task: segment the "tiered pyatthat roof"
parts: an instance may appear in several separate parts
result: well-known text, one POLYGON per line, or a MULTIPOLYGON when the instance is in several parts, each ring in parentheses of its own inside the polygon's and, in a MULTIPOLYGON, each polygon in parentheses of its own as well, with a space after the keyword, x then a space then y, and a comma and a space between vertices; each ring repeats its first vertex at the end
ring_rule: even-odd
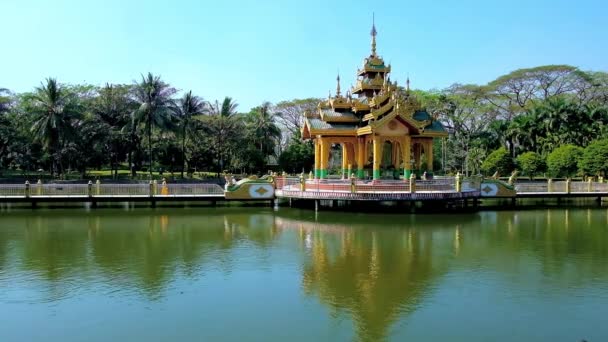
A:
POLYGON ((341 92, 339 75, 337 79, 336 96, 329 95, 327 100, 320 102, 315 112, 305 114, 305 121, 302 131, 303 138, 308 139, 319 135, 360 136, 373 133, 390 122, 395 120, 407 127, 409 134, 415 136, 447 136, 447 132, 439 122, 434 120, 420 104, 410 91, 408 78, 405 90, 390 79, 391 66, 385 64, 383 59, 376 53, 376 29, 374 24, 371 31, 372 40, 371 45, 371 54, 364 59, 362 68, 358 69, 356 84, 343 96, 341 92))

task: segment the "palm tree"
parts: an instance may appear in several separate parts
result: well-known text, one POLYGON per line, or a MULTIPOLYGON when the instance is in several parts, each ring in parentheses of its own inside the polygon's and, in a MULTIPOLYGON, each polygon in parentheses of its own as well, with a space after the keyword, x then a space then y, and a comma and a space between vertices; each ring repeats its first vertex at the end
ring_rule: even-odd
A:
POLYGON ((176 90, 160 79, 160 76, 155 76, 149 72, 146 77, 142 75, 141 82, 136 84, 134 90, 135 96, 140 105, 138 109, 133 112, 133 119, 136 124, 143 124, 148 140, 149 164, 149 169, 150 177, 152 177, 153 171, 152 140, 152 131, 154 126, 162 130, 167 129, 172 127, 172 110, 174 103, 171 97, 176 93, 176 90))
POLYGON ((37 88, 32 96, 33 104, 32 112, 36 117, 31 129, 35 136, 43 145, 43 146, 52 157, 51 175, 53 176, 56 168, 54 164, 58 161, 59 168, 58 171, 63 172, 60 154, 61 149, 67 139, 74 133, 72 124, 73 120, 79 117, 80 113, 76 104, 73 100, 70 93, 53 78, 49 78, 37 88))
POLYGON ((219 172, 222 172, 224 169, 224 153, 223 149, 224 138, 225 132, 231 128, 232 124, 233 118, 237 113, 238 103, 234 102, 231 97, 225 97, 221 104, 216 100, 214 104, 210 106, 210 113, 217 117, 219 126, 219 131, 217 135, 218 157, 220 169, 219 172))
POLYGON ((259 147, 261 153, 265 156, 274 155, 275 153, 274 149, 276 145, 276 141, 280 140, 281 136, 281 131, 276 124, 274 115, 271 111, 271 104, 268 102, 264 102, 261 106, 254 108, 249 114, 248 119, 249 125, 252 130, 253 135, 253 139, 259 147))
POLYGON ((231 97, 225 97, 221 104, 216 100, 214 104, 211 107, 211 115, 217 115, 221 117, 229 117, 237 113, 236 109, 238 108, 238 103, 234 102, 231 97))
MULTIPOLYGON (((105 152, 110 158, 110 166, 116 179, 118 172, 118 164, 122 155, 124 159, 124 152, 129 144, 127 139, 125 139, 129 130, 131 119, 130 115, 136 105, 129 95, 130 87, 122 85, 115 85, 107 84, 99 90, 98 95, 92 103, 91 110, 95 117, 97 127, 105 132, 105 152)), ((129 149, 129 156, 130 158, 130 152, 133 149, 129 149)), ((129 157, 129 163, 132 162, 129 157)))
POLYGON ((192 91, 189 91, 180 99, 178 105, 173 108, 175 115, 180 118, 181 138, 182 138, 181 145, 182 160, 181 177, 184 178, 184 172, 186 160, 185 156, 186 142, 188 134, 193 129, 191 119, 195 116, 201 115, 207 113, 207 107, 205 102, 199 97, 192 95, 192 91))

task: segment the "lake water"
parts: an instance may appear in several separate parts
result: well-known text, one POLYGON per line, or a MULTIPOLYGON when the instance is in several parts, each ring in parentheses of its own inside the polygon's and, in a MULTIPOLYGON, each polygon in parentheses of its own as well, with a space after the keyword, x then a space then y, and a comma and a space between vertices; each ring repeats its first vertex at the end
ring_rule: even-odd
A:
POLYGON ((263 208, 140 208, 136 209, 67 209, 5 210, 0 212, 0 341, 350 341, 354 340, 435 341, 608 341, 608 209, 553 209, 434 215, 361 214, 263 208))

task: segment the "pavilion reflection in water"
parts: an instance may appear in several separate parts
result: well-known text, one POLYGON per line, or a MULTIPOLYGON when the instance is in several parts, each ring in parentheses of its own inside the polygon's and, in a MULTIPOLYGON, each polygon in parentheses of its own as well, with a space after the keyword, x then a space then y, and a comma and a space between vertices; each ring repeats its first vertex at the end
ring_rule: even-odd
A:
POLYGON ((359 337, 365 340, 378 340, 386 337, 392 325, 404 314, 415 311, 432 287, 435 280, 447 271, 447 264, 442 259, 433 257, 435 248, 448 248, 450 241, 446 239, 434 239, 433 230, 415 229, 390 229, 381 231, 360 229, 353 225, 310 222, 277 218, 277 225, 281 228, 298 230, 301 242, 308 245, 310 256, 303 269, 302 283, 305 294, 317 296, 321 302, 330 307, 332 316, 343 314, 351 315, 359 337))

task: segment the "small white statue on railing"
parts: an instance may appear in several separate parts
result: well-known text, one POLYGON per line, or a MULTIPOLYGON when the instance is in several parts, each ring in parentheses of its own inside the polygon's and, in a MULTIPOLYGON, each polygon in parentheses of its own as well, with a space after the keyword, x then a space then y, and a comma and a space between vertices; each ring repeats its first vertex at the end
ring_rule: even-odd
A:
POLYGON ((511 185, 513 185, 517 179, 518 172, 516 169, 511 175, 508 180, 508 184, 511 185))
POLYGON ((225 191, 228 191, 229 187, 231 182, 228 174, 226 173, 224 173, 225 185, 225 191))

